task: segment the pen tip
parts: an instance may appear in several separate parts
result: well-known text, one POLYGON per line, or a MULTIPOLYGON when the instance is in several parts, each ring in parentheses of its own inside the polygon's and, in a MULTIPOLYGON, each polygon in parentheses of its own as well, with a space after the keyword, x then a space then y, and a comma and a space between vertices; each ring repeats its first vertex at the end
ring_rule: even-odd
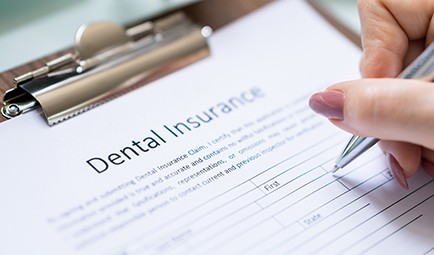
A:
POLYGON ((335 165, 332 170, 332 171, 330 172, 335 173, 341 168, 339 167, 336 165, 335 165))

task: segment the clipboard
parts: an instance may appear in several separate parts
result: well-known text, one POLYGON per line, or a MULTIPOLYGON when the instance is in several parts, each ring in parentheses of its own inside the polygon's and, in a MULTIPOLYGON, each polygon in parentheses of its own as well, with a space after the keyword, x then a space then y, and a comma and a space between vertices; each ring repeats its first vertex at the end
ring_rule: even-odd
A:
MULTIPOLYGON (((136 88, 142 86, 201 59, 210 54, 206 39, 212 29, 218 29, 238 18, 266 4, 272 0, 243 1, 217 0, 205 0, 177 10, 145 21, 128 24, 124 27, 109 23, 93 24, 78 28, 75 47, 67 49, 17 67, 0 74, 0 92, 5 95, 0 100, 1 105, 0 122, 13 118, 36 108, 41 108, 49 125, 53 125, 97 106, 136 88), (100 45, 94 46, 90 41, 98 40, 99 36, 100 45), (108 31, 104 34, 100 35, 102 31, 108 31), (139 50, 129 50, 135 47, 139 50)), ((359 46, 359 38, 347 30, 313 0, 307 0, 324 18, 359 46)))
MULTIPOLYGON (((428 209, 434 183, 420 181, 411 195, 396 190, 378 151, 367 157, 347 179, 333 179, 327 171, 346 136, 320 123, 327 123, 309 111, 305 100, 318 85, 358 75, 356 66, 360 51, 334 30, 302 1, 287 0, 273 3, 246 19, 215 35, 214 53, 222 54, 160 81, 156 84, 134 92, 107 105, 50 129, 35 113, 5 124, 3 153, 7 160, 3 163, 4 231, 6 253, 43 250, 45 254, 55 254, 62 250, 83 249, 83 254, 137 254, 141 251, 175 248, 179 251, 196 251, 200 255, 216 249, 240 254, 252 252, 289 252, 303 245, 308 250, 326 253, 360 246, 358 241, 371 237, 368 246, 400 249, 392 237, 384 246, 376 244, 399 231, 404 234, 400 240, 417 239, 417 231, 424 246, 406 242, 406 247, 421 247, 419 254, 430 249, 433 243, 424 238, 424 226, 432 222, 424 209, 428 209), (88 163, 93 158, 100 158, 111 164, 110 169, 99 175, 88 163), (289 27, 289 33, 274 42, 274 51, 266 47, 275 34, 289 27), (306 27, 290 20, 308 17, 306 27), (101 225, 118 212, 123 213, 107 225, 101 225), (329 64, 331 59, 344 64, 338 69, 329 64), (252 103, 243 100, 232 108, 231 101, 243 97, 252 103), (270 21, 276 13, 283 24, 270 21), (352 232, 354 225, 361 226, 362 232, 352 232), (301 40, 291 44, 298 32, 301 40), (146 202, 154 194, 158 194, 158 199, 146 202), (161 213, 157 218, 142 218, 146 215, 156 215, 161 213), (318 38, 323 39, 321 47, 316 48, 318 38), (168 202, 174 194, 178 202, 168 202), (302 49, 313 50, 313 54, 306 54, 302 49), (134 198, 128 193, 140 190, 134 198), (192 168, 178 175, 187 165, 192 168), (87 216, 95 210, 98 217, 87 216), (326 237, 312 240, 311 235, 326 237), (129 204, 117 204, 119 198, 129 204), (312 70, 320 70, 316 75, 310 75, 312 70), (280 68, 267 68, 270 63, 280 68), (293 60, 279 56, 294 56, 293 60), (267 60, 256 64, 255 59, 267 60), (25 239, 26 246, 18 246, 25 239), (159 186, 148 189, 154 183, 159 186), (225 44, 232 39, 234 44, 225 44), (201 211, 190 211, 199 207, 201 211)), ((28 67, 32 70, 41 65, 28 67)))
MULTIPOLYGON (((135 63, 112 64, 109 60, 105 68, 93 68, 82 75, 76 75, 63 71, 57 71, 62 67, 67 66, 91 57, 94 59, 100 57, 86 51, 90 40, 95 38, 87 39, 86 35, 92 32, 85 31, 83 47, 76 44, 75 49, 71 48, 31 62, 0 74, 0 88, 2 92, 6 91, 2 104, 4 104, 0 121, 4 121, 6 117, 15 117, 38 106, 42 108, 49 125, 54 124, 85 111, 137 87, 148 83, 200 59, 209 54, 209 50, 206 44, 206 38, 200 36, 200 26, 195 24, 207 24, 215 30, 235 19, 269 2, 269 0, 261 0, 249 3, 242 1, 224 1, 208 0, 192 5, 180 10, 176 13, 172 12, 149 20, 127 25, 125 29, 125 33, 131 33, 130 37, 142 36, 138 39, 153 39, 158 42, 151 42, 142 49, 146 56, 139 60, 134 55, 135 63), (144 64, 148 66, 135 71, 136 75, 128 74, 132 77, 106 77, 113 65, 118 67, 116 73, 121 74, 135 66, 144 64), (118 79, 117 83, 102 88, 88 85, 96 83, 105 84, 114 79, 118 79), (164 30, 169 30, 166 37, 164 30)), ((111 45, 103 44, 90 51, 94 52, 105 50, 104 48, 116 46, 120 52, 123 44, 130 43, 128 36, 123 38, 122 27, 105 23, 93 26, 87 30, 98 30, 98 25, 102 31, 107 30, 111 31, 100 41, 114 41, 111 45), (112 33, 119 33, 118 38, 113 38, 112 33)), ((125 54, 119 54, 115 52, 110 60, 121 56, 125 59, 125 54)))

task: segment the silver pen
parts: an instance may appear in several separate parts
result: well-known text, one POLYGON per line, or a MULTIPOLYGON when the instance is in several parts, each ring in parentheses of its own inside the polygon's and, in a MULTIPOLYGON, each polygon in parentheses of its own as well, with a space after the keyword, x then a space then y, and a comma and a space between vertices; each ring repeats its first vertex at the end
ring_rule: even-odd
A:
MULTIPOLYGON (((434 72, 434 43, 431 43, 423 52, 420 56, 415 59, 408 67, 403 70, 397 78, 406 79, 420 79, 432 81, 434 77, 433 70, 434 72)), ((340 169, 344 167, 379 141, 379 139, 370 137, 353 136, 344 148, 344 149, 336 161, 334 168, 332 169, 332 173, 336 172, 340 169)))

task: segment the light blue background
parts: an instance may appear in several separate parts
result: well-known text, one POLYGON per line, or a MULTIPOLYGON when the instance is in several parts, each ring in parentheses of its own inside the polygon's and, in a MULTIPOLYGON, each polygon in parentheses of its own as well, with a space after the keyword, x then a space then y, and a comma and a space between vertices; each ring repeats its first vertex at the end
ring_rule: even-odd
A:
MULTIPOLYGON (((106 20, 121 24, 141 19, 189 4, 199 0, 73 0, 37 0, 33 1, 21 0, 1 1, 0 6, 0 71, 5 70, 65 48, 72 46, 76 30, 82 24, 95 21, 106 20)), ((355 31, 359 31, 357 12, 355 6, 356 0, 317 0, 320 4, 329 9, 332 14, 355 31)))

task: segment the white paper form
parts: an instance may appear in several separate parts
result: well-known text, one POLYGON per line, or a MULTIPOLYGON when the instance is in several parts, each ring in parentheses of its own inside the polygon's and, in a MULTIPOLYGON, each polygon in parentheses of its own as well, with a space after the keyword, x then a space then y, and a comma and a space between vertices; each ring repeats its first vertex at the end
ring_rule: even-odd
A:
POLYGON ((1 154, 0 189, 0 248, 2 254, 93 254, 112 255, 157 254, 372 254, 398 253, 433 254, 434 240, 433 180, 422 171, 409 180, 410 191, 402 190, 393 179, 378 148, 371 150, 334 177, 329 172, 336 157, 349 137, 312 112, 306 104, 311 93, 337 81, 357 78, 360 51, 331 27, 303 1, 288 0, 275 2, 217 32, 210 40, 212 56, 200 62, 97 108, 50 128, 37 113, 31 113, 0 125, 1 154))

